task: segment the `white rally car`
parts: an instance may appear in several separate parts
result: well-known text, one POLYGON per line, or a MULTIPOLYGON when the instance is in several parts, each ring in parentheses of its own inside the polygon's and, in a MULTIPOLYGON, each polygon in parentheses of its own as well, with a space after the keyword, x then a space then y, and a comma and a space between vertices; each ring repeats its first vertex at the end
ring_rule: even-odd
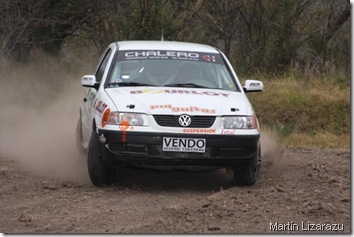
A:
POLYGON ((229 61, 221 51, 211 46, 192 43, 159 41, 124 41, 111 43, 102 55, 95 74, 83 76, 81 83, 85 88, 85 94, 80 109, 80 116, 77 129, 77 139, 79 148, 87 151, 89 176, 93 184, 98 186, 110 184, 118 167, 131 166, 160 169, 211 170, 225 168, 233 170, 235 181, 242 185, 253 185, 256 181, 259 173, 261 157, 260 132, 257 118, 245 92, 263 91, 263 82, 256 80, 246 80, 245 85, 241 85, 229 61))

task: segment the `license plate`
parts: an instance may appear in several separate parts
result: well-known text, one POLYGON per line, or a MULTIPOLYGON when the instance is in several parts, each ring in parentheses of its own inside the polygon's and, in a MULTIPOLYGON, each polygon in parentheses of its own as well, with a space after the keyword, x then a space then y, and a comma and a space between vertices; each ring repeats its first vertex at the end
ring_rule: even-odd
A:
POLYGON ((204 153, 205 151, 206 143, 206 139, 196 138, 182 138, 164 137, 163 140, 163 151, 180 152, 195 152, 204 153))

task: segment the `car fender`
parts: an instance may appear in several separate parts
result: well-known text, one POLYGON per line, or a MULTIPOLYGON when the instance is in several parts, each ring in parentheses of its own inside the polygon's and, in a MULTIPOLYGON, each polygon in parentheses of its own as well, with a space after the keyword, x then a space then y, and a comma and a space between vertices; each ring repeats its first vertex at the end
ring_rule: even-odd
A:
POLYGON ((119 111, 118 110, 116 106, 111 99, 104 90, 102 90, 97 93, 96 97, 92 106, 92 120, 95 125, 94 129, 100 129, 105 127, 105 124, 102 122, 105 114, 109 114, 111 112, 119 111))

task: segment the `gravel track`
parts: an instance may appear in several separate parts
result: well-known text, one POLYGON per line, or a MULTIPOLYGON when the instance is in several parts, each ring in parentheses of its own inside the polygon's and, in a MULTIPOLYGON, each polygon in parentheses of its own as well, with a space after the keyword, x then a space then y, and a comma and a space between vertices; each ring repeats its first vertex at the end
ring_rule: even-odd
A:
POLYGON ((77 176, 58 176, 35 172, 16 159, 0 158, 0 232, 7 233, 215 233, 268 233, 276 231, 281 233, 309 231, 308 224, 337 224, 344 229, 337 231, 322 228, 322 232, 339 233, 351 233, 350 164, 350 152, 338 150, 304 149, 283 148, 264 154, 260 180, 253 187, 237 187, 232 184, 232 173, 225 170, 198 173, 188 172, 167 172, 137 169, 120 169, 112 186, 101 188, 94 187, 89 183, 84 158, 79 156, 70 161, 75 170, 77 176))

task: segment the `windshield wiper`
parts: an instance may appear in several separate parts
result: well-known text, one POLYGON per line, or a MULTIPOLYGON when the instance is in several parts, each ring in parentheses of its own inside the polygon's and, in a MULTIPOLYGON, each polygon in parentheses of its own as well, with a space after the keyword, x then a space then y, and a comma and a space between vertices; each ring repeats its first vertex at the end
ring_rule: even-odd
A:
POLYGON ((132 82, 110 82, 112 83, 108 83, 107 86, 116 86, 114 85, 123 86, 157 86, 155 85, 146 83, 132 82))
POLYGON ((176 83, 174 84, 168 84, 163 86, 168 87, 186 87, 199 88, 203 88, 214 89, 212 88, 200 85, 193 83, 176 83))

